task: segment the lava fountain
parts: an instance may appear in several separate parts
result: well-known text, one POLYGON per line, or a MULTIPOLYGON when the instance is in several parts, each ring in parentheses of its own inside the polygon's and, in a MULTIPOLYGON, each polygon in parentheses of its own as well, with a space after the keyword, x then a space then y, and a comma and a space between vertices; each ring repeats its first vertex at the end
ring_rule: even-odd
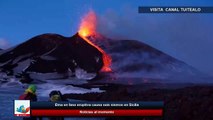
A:
POLYGON ((111 68, 110 65, 111 67, 111 62, 112 60, 110 55, 109 55, 101 48, 96 44, 92 42, 88 39, 88 37, 96 34, 97 19, 96 15, 94 11, 90 10, 81 20, 81 22, 79 28, 78 34, 88 43, 93 46, 101 52, 103 56, 102 57, 104 66, 103 64, 103 66, 101 70, 101 71, 105 72, 109 72, 113 70, 111 68))

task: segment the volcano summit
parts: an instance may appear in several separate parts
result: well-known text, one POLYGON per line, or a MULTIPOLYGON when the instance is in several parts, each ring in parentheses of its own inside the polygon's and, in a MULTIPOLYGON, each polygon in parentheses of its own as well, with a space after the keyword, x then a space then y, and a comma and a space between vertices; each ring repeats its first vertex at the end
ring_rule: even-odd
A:
POLYGON ((102 53, 97 49, 91 45, 87 43, 84 39, 80 37, 78 33, 71 37, 64 37, 60 35, 54 34, 45 34, 34 37, 27 41, 19 45, 14 48, 7 50, 1 53, 0 58, 0 66, 1 70, 10 73, 32 72, 47 73, 55 72, 59 73, 63 73, 70 72, 74 73, 76 69, 82 69, 89 73, 96 73, 100 71, 103 66, 102 53))

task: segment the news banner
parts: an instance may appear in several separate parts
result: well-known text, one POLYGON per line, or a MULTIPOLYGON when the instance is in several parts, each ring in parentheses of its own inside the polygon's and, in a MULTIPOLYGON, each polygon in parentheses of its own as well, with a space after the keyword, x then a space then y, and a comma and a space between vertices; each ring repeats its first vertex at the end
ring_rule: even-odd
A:
POLYGON ((213 7, 211 6, 207 7, 193 6, 163 6, 165 7, 159 6, 139 6, 138 9, 138 13, 213 13, 213 7))
POLYGON ((81 116, 85 117, 87 116, 89 117, 93 117, 98 116, 96 117, 107 116, 134 116, 161 117, 163 116, 163 111, 164 103, 161 101, 151 101, 147 102, 143 101, 133 102, 134 101, 119 102, 115 101, 117 102, 30 102, 30 116, 34 117, 45 116, 54 116, 75 117, 81 116))

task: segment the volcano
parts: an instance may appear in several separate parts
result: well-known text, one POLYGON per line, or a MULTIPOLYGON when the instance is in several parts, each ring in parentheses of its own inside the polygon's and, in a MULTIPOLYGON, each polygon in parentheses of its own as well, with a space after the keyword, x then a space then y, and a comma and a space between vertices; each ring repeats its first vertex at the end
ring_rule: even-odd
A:
MULTIPOLYGON (((92 79, 100 72, 114 73, 116 77, 144 78, 171 79, 180 79, 185 80, 185 77, 201 75, 201 73, 197 70, 183 62, 163 52, 140 41, 134 40, 116 40, 110 39, 98 33, 96 29, 97 27, 97 17, 94 11, 89 11, 81 20, 79 27, 78 33, 77 33, 71 37, 65 37, 61 35, 55 34, 45 34, 36 36, 17 46, 6 50, 1 50, 0 55, 0 71, 5 72, 10 75, 37 73, 42 73, 44 74, 49 73, 60 74, 64 78, 71 76, 76 76, 77 78, 92 79)), ((51 76, 56 76, 54 75, 48 75, 51 76)))
POLYGON ((98 73, 103 66, 102 53, 96 48, 89 44, 88 44, 78 33, 71 37, 64 37, 60 35, 54 34, 45 34, 34 37, 27 41, 19 45, 14 48, 4 51, 0 56, 1 70, 6 71, 11 73, 15 72, 16 73, 28 72, 49 73, 54 72, 61 73, 65 73, 69 71, 74 73, 76 69, 79 68, 89 73, 98 73))
POLYGON ((88 43, 83 37, 77 33, 71 37, 66 37, 56 34, 45 34, 36 36, 21 44, 15 47, 11 48, 7 50, 3 50, 0 55, 0 70, 9 74, 15 75, 23 73, 30 73, 34 72, 39 73, 52 73, 63 74, 63 76, 68 76, 67 74, 71 72, 72 77, 77 74, 76 70, 84 71, 84 73, 92 73, 96 74, 100 72, 104 65, 103 51, 109 54, 112 58, 112 66, 113 72, 117 72, 118 76, 138 77, 161 78, 168 78, 175 75, 177 79, 179 75, 180 76, 189 75, 193 76, 199 73, 197 70, 183 62, 172 57, 144 43, 134 40, 113 40, 97 33, 96 36, 90 36, 85 39, 92 41, 97 42, 98 46, 102 46, 99 49, 88 43), (104 49, 102 51, 98 50, 102 48, 104 49))

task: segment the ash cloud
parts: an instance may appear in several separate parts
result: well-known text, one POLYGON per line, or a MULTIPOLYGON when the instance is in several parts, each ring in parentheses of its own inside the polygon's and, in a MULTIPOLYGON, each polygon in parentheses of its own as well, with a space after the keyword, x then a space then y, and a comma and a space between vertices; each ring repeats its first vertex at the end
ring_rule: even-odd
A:
POLYGON ((213 23, 211 22, 213 19, 213 15, 209 14, 139 14, 136 9, 128 8, 124 8, 122 14, 112 10, 107 10, 104 14, 98 15, 98 26, 97 30, 104 35, 111 38, 116 39, 130 39, 139 40, 152 46, 180 60, 181 60, 203 72, 213 75, 213 63, 212 65, 213 58, 212 53, 213 49, 212 44, 213 46, 213 23))
POLYGON ((7 40, 0 38, 0 49, 6 49, 10 47, 10 44, 7 40))

